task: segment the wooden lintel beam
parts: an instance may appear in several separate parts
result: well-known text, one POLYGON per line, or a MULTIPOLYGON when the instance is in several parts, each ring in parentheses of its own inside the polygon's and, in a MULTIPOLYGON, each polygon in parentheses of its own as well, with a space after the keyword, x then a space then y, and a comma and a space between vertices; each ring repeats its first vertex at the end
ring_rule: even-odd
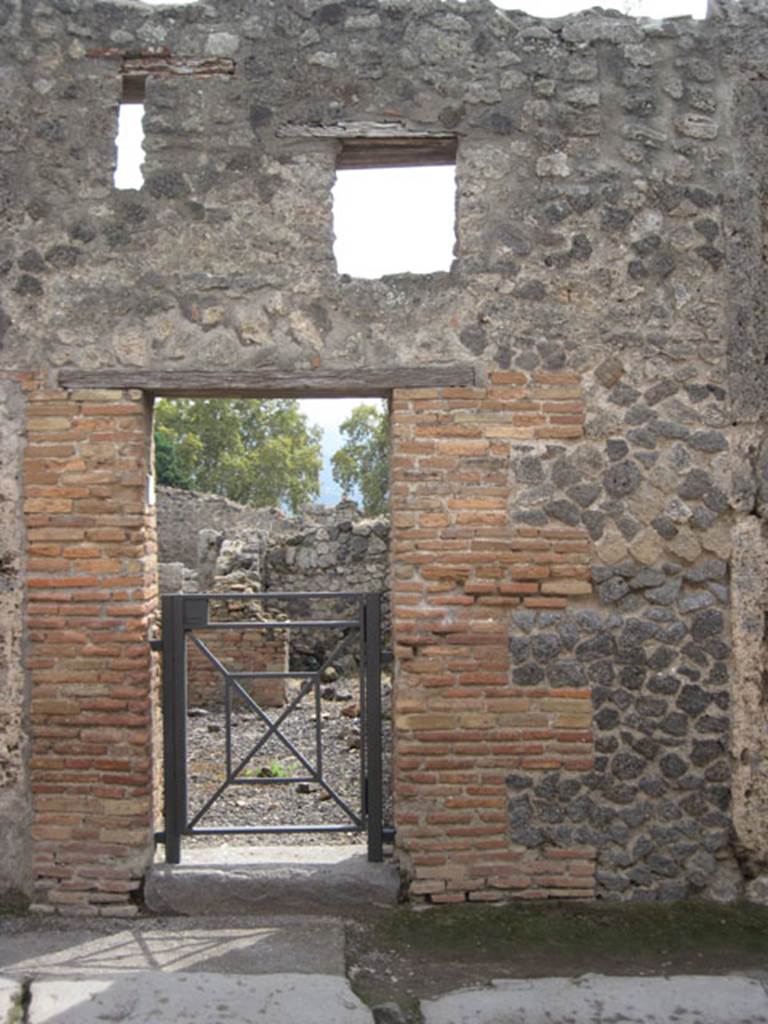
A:
POLYGON ((340 145, 336 163, 340 169, 408 166, 451 165, 456 162, 458 140, 455 133, 445 132, 397 121, 393 122, 341 122, 329 125, 302 125, 290 124, 278 126, 276 133, 278 137, 301 139, 321 138, 337 141, 340 145))
POLYGON ((123 89, 121 102, 124 104, 143 104, 145 100, 146 84, 146 75, 142 74, 123 75, 122 83, 123 89))
POLYGON ((289 123, 278 125, 275 132, 278 137, 302 139, 307 138, 320 138, 346 140, 353 140, 367 138, 373 140, 403 140, 427 138, 449 140, 455 140, 455 133, 414 124, 401 120, 395 121, 358 121, 350 122, 342 121, 324 125, 289 123))
POLYGON ((231 58, 213 57, 178 57, 146 55, 148 56, 126 56, 122 63, 122 75, 152 75, 170 77, 182 77, 201 78, 217 76, 232 76, 235 72, 235 63, 231 58))
POLYGON ((344 140, 337 158, 337 168, 342 169, 354 169, 361 168, 451 165, 456 163, 457 143, 456 138, 438 138, 422 137, 378 140, 369 138, 351 139, 344 140))
POLYGON ((236 369, 208 370, 185 369, 167 370, 108 368, 94 370, 62 369, 58 375, 58 384, 65 389, 138 389, 152 395, 186 397, 250 397, 271 398, 294 397, 384 397, 397 388, 472 386, 476 383, 476 372, 473 364, 437 364, 433 365, 287 371, 274 368, 246 371, 236 369))

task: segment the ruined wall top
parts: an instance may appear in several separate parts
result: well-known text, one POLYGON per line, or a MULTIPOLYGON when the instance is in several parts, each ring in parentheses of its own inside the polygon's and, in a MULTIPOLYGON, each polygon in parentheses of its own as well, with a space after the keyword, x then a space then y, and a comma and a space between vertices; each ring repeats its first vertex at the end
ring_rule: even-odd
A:
POLYGON ((234 0, 177 7, 97 0, 0 0, 2 88, 0 196, 0 344, 5 367, 47 369, 150 368, 178 373, 208 367, 332 374, 353 367, 436 364, 582 370, 621 349, 643 350, 656 377, 693 355, 729 384, 738 416, 757 416, 764 400, 761 285, 756 276, 763 139, 761 78, 768 53, 768 4, 723 4, 707 19, 638 20, 599 10, 548 20, 498 9, 485 0, 463 4, 438 0, 234 0), (457 243, 451 272, 362 282, 337 274, 333 257, 331 193, 341 141, 367 132, 456 136, 457 152, 457 243), (115 129, 124 75, 146 74, 145 185, 138 191, 114 191, 115 129))

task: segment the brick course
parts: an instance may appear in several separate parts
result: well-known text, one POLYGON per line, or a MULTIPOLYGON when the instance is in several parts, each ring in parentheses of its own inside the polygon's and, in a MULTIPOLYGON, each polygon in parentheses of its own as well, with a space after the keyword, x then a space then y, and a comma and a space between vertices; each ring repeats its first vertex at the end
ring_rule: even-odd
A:
POLYGON ((395 703, 395 797, 397 840, 413 897, 437 902, 480 901, 510 898, 587 897, 594 893, 595 852, 591 847, 530 849, 512 844, 509 837, 506 777, 511 771, 588 770, 593 763, 590 689, 517 686, 512 683, 508 643, 508 615, 516 607, 564 609, 572 599, 591 593, 589 540, 585 530, 553 523, 539 528, 515 525, 510 512, 515 495, 508 492, 510 443, 582 437, 583 407, 577 374, 496 372, 487 387, 395 391, 393 405, 392 493, 393 513, 393 626, 399 665, 395 703))
POLYGON ((26 624, 31 694, 33 837, 36 905, 68 912, 132 914, 144 870, 151 857, 156 780, 153 774, 153 692, 156 679, 147 640, 156 609, 154 518, 146 502, 146 476, 150 469, 149 408, 140 392, 63 392, 28 381, 28 441, 24 461, 25 521, 30 551, 26 624))

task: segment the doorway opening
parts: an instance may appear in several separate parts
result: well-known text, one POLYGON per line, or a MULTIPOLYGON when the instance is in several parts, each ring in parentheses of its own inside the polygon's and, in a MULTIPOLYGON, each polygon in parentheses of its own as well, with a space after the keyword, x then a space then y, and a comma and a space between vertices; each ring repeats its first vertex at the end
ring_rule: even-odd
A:
MULTIPOLYGON (((154 430, 160 590, 166 608, 169 594, 182 595, 185 609, 204 594, 205 622, 188 621, 181 642, 186 662, 186 703, 169 714, 182 715, 185 739, 177 767, 186 780, 184 826, 197 832, 189 844, 250 846, 359 844, 364 852, 370 803, 365 780, 371 757, 370 714, 376 714, 383 753, 383 822, 386 837, 391 834, 391 668, 389 626, 388 410, 380 398, 277 400, 203 398, 156 400, 154 430), (366 593, 381 596, 382 637, 376 641, 376 659, 383 670, 380 697, 372 701, 366 593)), ((170 743, 166 709, 165 745, 170 743)))

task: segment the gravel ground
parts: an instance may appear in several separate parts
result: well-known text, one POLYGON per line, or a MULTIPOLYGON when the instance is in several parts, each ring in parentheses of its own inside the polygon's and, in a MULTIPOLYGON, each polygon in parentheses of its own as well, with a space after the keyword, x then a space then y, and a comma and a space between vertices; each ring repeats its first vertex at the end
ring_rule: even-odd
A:
MULTIPOLYGON (((201 827, 238 827, 262 825, 319 825, 352 824, 351 819, 321 785, 315 781, 289 782, 287 778, 310 776, 281 741, 273 735, 238 775, 248 783, 229 786, 197 825, 201 827)), ((321 686, 320 714, 324 779, 352 809, 359 812, 361 766, 358 680, 343 679, 321 686)), ((189 811, 191 819, 224 780, 226 743, 224 711, 191 707, 188 720, 188 769, 189 811)), ((314 693, 308 693, 288 716, 280 729, 311 764, 316 766, 316 713, 314 693)), ((365 833, 312 832, 256 835, 237 834, 225 838, 231 845, 365 843, 365 833)), ((246 756, 267 728, 240 698, 232 703, 232 762, 234 767, 246 756)), ((385 823, 391 823, 391 724, 389 716, 390 683, 388 679, 382 684, 385 823)), ((183 839, 196 844, 221 844, 222 836, 183 839)), ((271 720, 278 718, 283 709, 266 709, 271 720)))

